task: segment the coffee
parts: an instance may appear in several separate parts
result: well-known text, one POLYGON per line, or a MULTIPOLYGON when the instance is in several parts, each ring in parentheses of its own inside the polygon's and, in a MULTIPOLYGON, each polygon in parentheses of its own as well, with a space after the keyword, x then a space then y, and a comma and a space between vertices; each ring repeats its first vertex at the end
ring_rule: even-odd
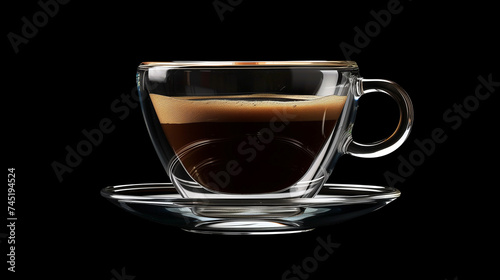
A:
POLYGON ((252 194, 273 192, 285 189, 299 181, 306 172, 332 133, 345 103, 346 96, 327 96, 323 97, 268 94, 258 94, 231 96, 171 97, 154 94, 149 94, 167 140, 182 164, 191 177, 204 187, 214 191, 233 194, 252 194))

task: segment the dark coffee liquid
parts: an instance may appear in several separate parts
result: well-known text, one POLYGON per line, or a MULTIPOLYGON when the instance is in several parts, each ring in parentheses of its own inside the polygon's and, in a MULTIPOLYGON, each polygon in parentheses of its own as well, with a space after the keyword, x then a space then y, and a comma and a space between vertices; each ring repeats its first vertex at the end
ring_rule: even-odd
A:
POLYGON ((166 137, 184 167, 193 179, 206 188, 224 193, 241 194, 267 193, 281 190, 293 185, 305 174, 331 134, 345 102, 345 97, 335 96, 312 100, 283 98, 270 101, 268 95, 263 102, 263 96, 250 98, 234 97, 221 97, 206 99, 183 99, 152 95, 152 99, 166 137))

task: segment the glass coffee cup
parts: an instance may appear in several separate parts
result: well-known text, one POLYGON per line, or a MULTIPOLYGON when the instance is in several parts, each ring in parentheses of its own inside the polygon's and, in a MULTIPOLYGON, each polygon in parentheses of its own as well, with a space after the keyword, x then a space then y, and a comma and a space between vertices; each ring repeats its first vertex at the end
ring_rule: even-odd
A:
POLYGON ((160 160, 176 190, 185 198, 277 199, 314 197, 329 178, 339 157, 345 154, 367 158, 379 157, 390 153, 395 150, 407 139, 413 123, 413 106, 407 93, 396 83, 385 80, 364 79, 360 77, 357 63, 350 61, 263 61, 257 62, 215 61, 191 62, 144 62, 138 67, 137 80, 142 110, 149 133, 160 160), (351 133, 354 123, 359 100, 362 96, 374 92, 382 92, 393 98, 398 105, 400 113, 399 124, 393 133, 385 139, 371 143, 359 143, 353 140, 351 133))

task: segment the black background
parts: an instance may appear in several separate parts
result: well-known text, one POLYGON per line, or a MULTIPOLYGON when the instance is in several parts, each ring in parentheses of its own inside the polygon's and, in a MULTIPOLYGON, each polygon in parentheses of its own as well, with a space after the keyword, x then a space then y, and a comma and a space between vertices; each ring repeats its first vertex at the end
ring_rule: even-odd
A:
MULTIPOLYGON (((359 64, 362 77, 394 80, 405 88, 414 102, 415 124, 409 140, 393 154, 378 159, 363 159, 347 156, 341 158, 330 180, 336 182, 387 185, 384 172, 398 173, 398 164, 418 148, 413 141, 430 138, 434 129, 443 129, 447 137, 404 181, 394 184, 403 194, 397 200, 380 210, 350 221, 301 234, 270 236, 216 236, 195 234, 140 219, 112 205, 100 196, 99 190, 108 185, 168 181, 151 143, 139 108, 131 108, 127 115, 114 113, 110 106, 134 89, 136 66, 143 61, 205 60, 346 60, 339 46, 343 42, 355 46, 355 27, 362 29, 374 19, 370 12, 386 9, 388 1, 242 1, 220 19, 211 1, 130 1, 102 2, 73 0, 62 6, 16 53, 7 35, 11 32, 21 35, 24 17, 31 19, 41 9, 36 0, 4 4, 4 67, 2 83, 2 106, 5 112, 3 140, 5 168, 16 167, 16 273, 7 272, 7 227, 0 228, 2 268, 9 277, 18 276, 57 279, 118 279, 114 272, 138 279, 282 279, 283 273, 314 254, 318 237, 342 244, 306 279, 485 279, 498 275, 495 226, 498 222, 495 173, 498 149, 496 145, 498 89, 457 125, 442 118, 445 112, 473 96, 480 76, 500 82, 498 67, 498 16, 494 6, 475 1, 440 4, 401 0, 402 12, 392 15, 390 23, 376 32, 368 44, 349 57, 359 64), (109 118, 115 128, 60 182, 51 166, 54 160, 64 164, 67 146, 74 147, 85 138, 81 131, 98 128, 103 118, 109 118)), ((397 111, 393 102, 379 94, 362 98, 353 136, 360 141, 373 141, 387 136, 396 125, 397 111)), ((5 185, 2 202, 6 216, 7 189, 5 185)))

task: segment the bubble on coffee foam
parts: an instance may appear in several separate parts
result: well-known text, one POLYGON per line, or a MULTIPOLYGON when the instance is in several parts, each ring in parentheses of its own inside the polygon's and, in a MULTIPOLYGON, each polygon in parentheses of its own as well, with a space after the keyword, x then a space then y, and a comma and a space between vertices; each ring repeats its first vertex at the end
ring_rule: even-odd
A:
POLYGON ((156 112, 161 123, 183 123, 206 122, 267 122, 275 120, 287 122, 291 120, 298 121, 308 121, 322 119, 338 119, 346 100, 346 96, 329 96, 319 97, 315 96, 295 95, 257 94, 242 96, 188 97, 172 97, 155 94, 150 94, 151 99, 156 112), (254 98, 263 99, 257 101, 244 99, 256 99, 254 98), (273 99, 268 101, 264 98, 273 99))

